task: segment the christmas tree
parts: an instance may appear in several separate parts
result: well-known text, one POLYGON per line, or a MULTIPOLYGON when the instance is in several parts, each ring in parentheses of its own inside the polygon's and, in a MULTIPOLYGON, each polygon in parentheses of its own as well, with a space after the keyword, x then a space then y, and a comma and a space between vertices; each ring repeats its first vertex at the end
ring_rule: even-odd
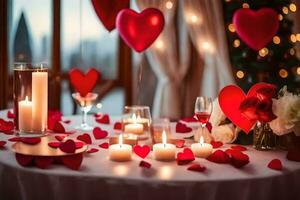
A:
POLYGON ((297 6, 289 0, 224 0, 224 15, 230 55, 233 71, 238 85, 246 91, 255 83, 260 82, 266 82, 275 84, 278 90, 285 85, 287 85, 289 90, 295 92, 299 92, 300 88, 300 83, 299 79, 300 75, 300 66, 298 58, 296 56, 296 50, 293 45, 298 41, 300 41, 300 34, 292 34, 293 22, 289 17, 289 13, 296 12, 297 6), (253 50, 244 43, 237 34, 232 21, 235 11, 241 8, 249 8, 253 10, 257 10, 264 7, 273 8, 278 13, 279 23, 279 28, 277 33, 269 43, 263 48, 258 51, 253 50))

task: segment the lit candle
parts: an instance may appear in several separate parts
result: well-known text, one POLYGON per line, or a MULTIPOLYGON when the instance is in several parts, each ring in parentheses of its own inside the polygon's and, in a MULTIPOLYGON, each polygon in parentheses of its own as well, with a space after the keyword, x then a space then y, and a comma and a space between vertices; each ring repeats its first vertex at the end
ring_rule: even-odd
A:
POLYGON ((213 148, 211 144, 205 143, 204 144, 204 140, 203 136, 201 136, 199 142, 200 143, 195 143, 191 145, 191 149, 196 157, 205 158, 212 154, 213 148))
POLYGON ((174 160, 175 159, 176 149, 175 145, 167 143, 166 133, 167 132, 163 131, 162 136, 162 141, 163 143, 154 144, 153 147, 154 158, 157 160, 166 161, 174 160))
POLYGON ((32 129, 32 102, 28 100, 28 96, 26 96, 25 100, 19 102, 18 107, 19 112, 18 117, 19 126, 19 130, 25 132, 30 132, 32 129))
POLYGON ((33 131, 41 132, 45 131, 47 123, 48 102, 48 72, 33 72, 32 75, 32 122, 32 127, 33 131))
POLYGON ((132 119, 132 123, 126 124, 124 128, 124 132, 130 134, 140 135, 143 134, 144 131, 143 124, 139 123, 137 123, 136 115, 134 114, 133 113, 132 119))
POLYGON ((109 156, 110 160, 122 162, 131 160, 132 154, 132 149, 131 145, 125 144, 123 144, 123 140, 122 133, 119 137, 119 142, 118 144, 114 144, 109 146, 109 156))

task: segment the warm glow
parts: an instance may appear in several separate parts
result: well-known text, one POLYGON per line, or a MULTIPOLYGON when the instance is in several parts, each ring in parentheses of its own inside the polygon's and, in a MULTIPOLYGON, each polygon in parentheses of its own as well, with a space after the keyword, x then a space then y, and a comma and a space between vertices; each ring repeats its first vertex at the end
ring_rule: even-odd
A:
POLYGON ((191 15, 191 22, 193 23, 197 23, 198 19, 199 18, 195 15, 191 15))
POLYGON ((297 32, 296 37, 297 41, 300 41, 300 34, 298 33, 297 32))
POLYGON ((166 4, 166 8, 168 9, 172 9, 173 5, 174 4, 170 1, 167 1, 166 4))
POLYGON ((25 98, 25 103, 28 104, 29 103, 29 99, 27 95, 25 98))
POLYGON ((282 11, 284 14, 288 14, 289 11, 287 7, 283 7, 282 10, 282 11))
POLYGON ((283 16, 280 14, 279 13, 278 17, 281 22, 283 20, 283 16))
POLYGON ((240 70, 238 72, 237 70, 236 76, 240 79, 242 79, 244 76, 244 72, 240 70))
POLYGON ((289 52, 290 52, 290 55, 295 55, 295 51, 292 47, 289 52))
POLYGON ((295 34, 291 34, 290 36, 290 40, 294 43, 297 42, 297 38, 295 34))
POLYGON ((165 130, 163 130, 162 135, 162 142, 165 146, 167 143, 167 139, 165 130))
POLYGON ((280 44, 281 40, 280 41, 280 37, 276 36, 273 37, 273 42, 276 44, 280 44))
POLYGON ((249 8, 250 7, 248 3, 243 3, 242 6, 244 8, 249 8))
POLYGON ((122 146, 123 144, 123 138, 121 133, 119 136, 119 145, 122 146))
POLYGON ((160 179, 164 180, 168 180, 172 178, 174 171, 174 167, 170 166, 160 166, 162 167, 158 168, 158 175, 160 179))
POLYGON ((297 67, 296 73, 299 75, 300 75, 300 67, 297 67))
POLYGON ((96 107, 99 109, 103 108, 102 107, 102 105, 103 104, 100 103, 96 104, 96 107))
POLYGON ((113 173, 118 176, 127 176, 129 171, 129 167, 127 165, 123 165, 117 164, 119 165, 115 165, 113 168, 113 173))
POLYGON ((293 3, 292 2, 289 6, 289 8, 292 12, 296 12, 297 8, 295 4, 293 3))
POLYGON ((202 49, 207 52, 213 53, 214 50, 212 44, 210 42, 206 41, 205 41, 200 44, 202 49))
POLYGON ((229 31, 231 32, 235 32, 235 29, 233 24, 229 24, 228 27, 229 31))
POLYGON ((235 48, 239 47, 240 45, 240 40, 239 39, 235 39, 233 45, 235 48))
POLYGON ((202 135, 199 140, 200 145, 203 145, 204 143, 204 139, 202 135))
POLYGON ((269 52, 270 51, 266 48, 264 48, 259 51, 259 55, 262 57, 266 56, 269 52))
POLYGON ((135 119, 137 119, 135 113, 133 113, 132 118, 133 123, 136 123, 137 120, 135 119))
POLYGON ((287 70, 283 69, 282 68, 279 72, 280 77, 285 78, 287 78, 288 74, 287 70))
POLYGON ((164 42, 162 40, 158 39, 157 41, 156 39, 155 46, 156 48, 160 50, 163 50, 164 48, 164 42))

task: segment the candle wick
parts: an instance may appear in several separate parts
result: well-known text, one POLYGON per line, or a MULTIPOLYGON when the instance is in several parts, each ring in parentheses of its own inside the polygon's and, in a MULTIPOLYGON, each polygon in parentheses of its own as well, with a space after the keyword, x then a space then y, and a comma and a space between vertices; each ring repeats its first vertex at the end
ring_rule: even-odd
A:
POLYGON ((164 148, 166 148, 166 143, 164 143, 164 148))

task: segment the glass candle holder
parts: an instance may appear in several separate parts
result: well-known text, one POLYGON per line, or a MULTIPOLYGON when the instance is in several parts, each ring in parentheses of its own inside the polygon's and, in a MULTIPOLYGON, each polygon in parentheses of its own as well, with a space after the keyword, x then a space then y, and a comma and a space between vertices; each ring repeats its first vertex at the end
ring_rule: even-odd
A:
MULTIPOLYGON (((153 144, 160 143, 162 143, 162 134, 164 130, 168 139, 169 140, 170 140, 170 120, 167 118, 156 118, 158 119, 154 119, 151 124, 151 135, 153 144)), ((167 141, 169 142, 171 141, 167 141)))
POLYGON ((14 101, 14 109, 15 117, 14 121, 17 135, 24 137, 35 137, 40 136, 44 134, 47 128, 48 102, 48 70, 43 64, 37 67, 32 66, 31 64, 23 63, 17 63, 14 67, 14 74, 13 81, 14 89, 13 93, 14 101))
POLYGON ((124 137, 132 138, 132 139, 136 138, 139 140, 146 140, 149 138, 150 134, 151 117, 150 110, 148 106, 125 106, 123 115, 122 120, 122 130, 124 137))

